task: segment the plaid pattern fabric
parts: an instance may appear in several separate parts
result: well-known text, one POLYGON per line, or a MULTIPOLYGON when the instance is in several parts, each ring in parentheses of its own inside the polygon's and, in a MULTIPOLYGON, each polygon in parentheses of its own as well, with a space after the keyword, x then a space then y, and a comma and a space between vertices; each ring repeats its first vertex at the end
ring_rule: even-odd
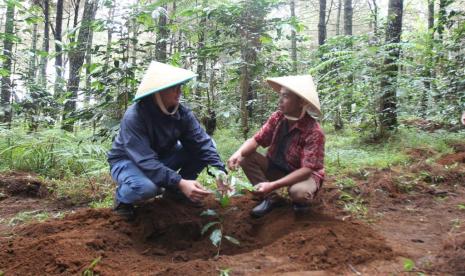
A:
MULTIPOLYGON (((325 175, 324 168, 324 149, 325 137, 322 129, 317 121, 307 114, 303 118, 297 121, 293 126, 289 128, 289 136, 290 142, 285 157, 289 168, 293 171, 303 167, 312 169, 314 177, 317 183, 323 180, 325 175)), ((272 114, 258 132, 253 137, 259 145, 263 147, 269 147, 267 154, 267 158, 272 158, 277 148, 277 134, 281 125, 286 120, 282 111, 277 111, 272 114)))

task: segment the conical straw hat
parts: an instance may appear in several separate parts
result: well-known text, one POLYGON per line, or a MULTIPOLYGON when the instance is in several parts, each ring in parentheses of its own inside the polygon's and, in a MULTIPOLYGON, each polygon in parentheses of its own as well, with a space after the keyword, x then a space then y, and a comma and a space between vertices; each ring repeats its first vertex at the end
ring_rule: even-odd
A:
POLYGON ((165 89, 176 85, 181 84, 190 80, 197 75, 191 71, 166 64, 154 61, 153 60, 145 73, 140 84, 136 94, 134 100, 138 100, 144 97, 154 93, 159 92, 165 89))
POLYGON ((289 76, 270 78, 267 79, 268 84, 277 92, 279 93, 282 87, 284 87, 295 93, 299 96, 305 100, 310 104, 309 111, 315 113, 317 115, 321 115, 320 103, 319 100, 315 84, 314 85, 313 78, 309 75, 301 75, 299 76, 289 76))

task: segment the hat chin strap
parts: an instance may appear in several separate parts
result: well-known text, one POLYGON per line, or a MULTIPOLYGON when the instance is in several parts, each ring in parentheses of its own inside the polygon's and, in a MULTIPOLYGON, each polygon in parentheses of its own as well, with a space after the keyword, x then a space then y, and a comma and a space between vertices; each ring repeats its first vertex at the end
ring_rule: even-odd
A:
POLYGON ((307 112, 307 110, 310 105, 308 104, 306 105, 304 105, 302 109, 301 113, 299 117, 295 117, 287 115, 284 115, 284 117, 290 121, 296 121, 303 118, 307 112))
POLYGON ((168 112, 165 105, 164 104, 159 93, 156 93, 155 96, 156 102, 163 114, 170 116, 174 115, 177 111, 179 106, 179 103, 175 106, 172 112, 168 112))

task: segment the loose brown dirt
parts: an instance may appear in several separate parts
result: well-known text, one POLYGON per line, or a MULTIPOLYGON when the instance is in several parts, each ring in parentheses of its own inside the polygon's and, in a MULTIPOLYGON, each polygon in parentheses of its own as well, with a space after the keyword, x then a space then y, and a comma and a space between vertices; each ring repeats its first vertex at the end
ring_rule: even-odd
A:
MULTIPOLYGON (((412 156, 416 161, 409 167, 398 166, 383 170, 367 169, 357 174, 349 175, 357 184, 356 188, 343 190, 355 198, 361 198, 369 213, 364 217, 345 211, 340 188, 336 187, 336 179, 329 177, 311 211, 304 215, 295 215, 289 205, 275 210, 261 219, 251 219, 248 212, 256 203, 248 196, 233 199, 234 210, 222 210, 213 198, 207 199, 205 208, 197 209, 180 204, 169 199, 157 198, 139 207, 136 221, 127 223, 108 209, 96 209, 80 208, 61 219, 50 219, 45 222, 12 226, 8 223, 18 212, 34 210, 70 211, 48 197, 29 192, 2 192, 5 196, 0 202, 0 270, 9 275, 73 275, 82 273, 94 260, 100 258, 93 271, 101 275, 217 275, 224 269, 230 269, 230 275, 345 275, 363 274, 368 275, 407 274, 403 265, 406 258, 415 262, 414 271, 437 275, 465 275, 465 211, 461 206, 465 205, 465 165, 458 156, 463 154, 459 145, 456 153, 439 158, 436 163, 426 162, 431 153, 427 150, 411 150, 412 156), (239 246, 223 240, 219 257, 208 237, 210 232, 201 235, 201 227, 214 219, 199 215, 206 207, 220 212, 224 218, 223 231, 241 242, 239 246)), ((0 189, 12 186, 32 186, 24 174, 17 174, 17 182, 14 175, 0 176, 0 189)))

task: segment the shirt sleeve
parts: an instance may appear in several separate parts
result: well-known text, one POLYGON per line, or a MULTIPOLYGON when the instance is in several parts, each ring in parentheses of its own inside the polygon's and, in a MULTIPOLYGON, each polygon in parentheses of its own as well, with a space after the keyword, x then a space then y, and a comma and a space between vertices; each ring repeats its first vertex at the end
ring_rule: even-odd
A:
POLYGON ((271 145, 274 132, 278 124, 279 120, 279 114, 278 112, 274 112, 268 119, 265 123, 261 128, 253 137, 257 143, 261 146, 265 148, 270 146, 271 145))
POLYGON ((304 167, 309 168, 316 172, 324 168, 324 153, 325 137, 322 131, 317 128, 312 131, 305 139, 305 145, 303 148, 301 155, 301 166, 304 167))
POLYGON ((213 166, 226 172, 224 164, 221 160, 213 141, 211 137, 207 134, 193 114, 192 111, 189 110, 184 121, 184 127, 185 131, 181 135, 181 143, 189 152, 193 154, 202 161, 209 165, 213 166))
POLYGON ((147 131, 141 122, 132 114, 126 114, 121 123, 120 132, 121 140, 127 155, 144 173, 148 177, 152 180, 152 182, 158 186, 167 187, 177 187, 182 177, 175 171, 167 167, 160 161, 157 153, 151 148, 147 131))

